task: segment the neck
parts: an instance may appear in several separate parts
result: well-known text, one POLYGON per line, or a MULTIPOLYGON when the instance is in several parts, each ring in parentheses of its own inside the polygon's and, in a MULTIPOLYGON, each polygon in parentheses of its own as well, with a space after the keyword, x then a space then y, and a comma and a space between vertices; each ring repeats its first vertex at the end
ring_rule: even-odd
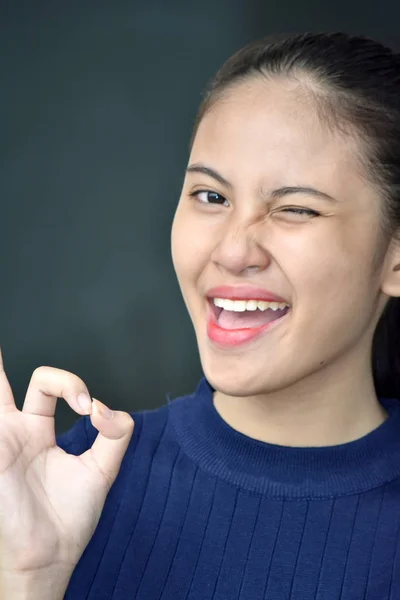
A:
POLYGON ((220 391, 215 391, 213 400, 215 408, 222 418, 234 429, 251 438, 277 445, 299 447, 333 446, 353 441, 366 435, 383 423, 389 415, 377 398, 368 361, 360 361, 359 366, 347 358, 344 364, 331 364, 310 376, 284 389, 271 392, 262 396, 246 397, 237 397, 226 395, 220 391))

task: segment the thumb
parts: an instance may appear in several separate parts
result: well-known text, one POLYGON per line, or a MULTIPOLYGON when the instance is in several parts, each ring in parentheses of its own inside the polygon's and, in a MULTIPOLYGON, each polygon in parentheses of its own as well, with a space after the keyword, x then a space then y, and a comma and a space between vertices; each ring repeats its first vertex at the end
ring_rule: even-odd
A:
POLYGON ((118 474, 122 460, 127 449, 133 433, 134 427, 134 422, 131 416, 127 412, 119 411, 111 411, 101 402, 93 398, 92 411, 90 416, 92 424, 99 432, 91 448, 81 456, 82 458, 90 468, 90 463, 94 460, 97 466, 107 480, 110 488, 118 474))

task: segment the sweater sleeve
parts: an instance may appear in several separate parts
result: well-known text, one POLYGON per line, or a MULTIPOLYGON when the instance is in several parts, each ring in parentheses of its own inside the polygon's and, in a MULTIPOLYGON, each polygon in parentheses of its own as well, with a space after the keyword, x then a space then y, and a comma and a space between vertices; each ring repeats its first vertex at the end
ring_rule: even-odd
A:
POLYGON ((56 437, 56 444, 69 454, 80 455, 91 447, 98 433, 98 432, 91 423, 89 415, 88 416, 80 417, 70 429, 56 437))

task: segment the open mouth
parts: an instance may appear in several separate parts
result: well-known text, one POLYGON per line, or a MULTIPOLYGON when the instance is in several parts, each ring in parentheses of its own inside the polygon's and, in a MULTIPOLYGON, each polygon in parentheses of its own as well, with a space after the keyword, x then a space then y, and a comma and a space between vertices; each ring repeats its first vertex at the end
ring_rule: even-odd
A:
POLYGON ((230 310, 215 305, 213 298, 208 298, 211 313, 214 318, 213 320, 218 327, 227 330, 250 329, 259 329, 264 327, 275 321, 279 320, 289 312, 290 308, 287 304, 285 307, 277 303, 259 302, 257 307, 255 306, 256 302, 254 301, 249 302, 247 306, 251 306, 251 310, 244 308, 242 303, 239 310, 230 310))

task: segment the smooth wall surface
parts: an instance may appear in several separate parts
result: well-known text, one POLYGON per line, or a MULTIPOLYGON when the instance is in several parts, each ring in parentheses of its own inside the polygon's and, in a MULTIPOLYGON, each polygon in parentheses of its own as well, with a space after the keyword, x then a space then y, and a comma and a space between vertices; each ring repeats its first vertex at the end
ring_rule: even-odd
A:
MULTIPOLYGON (((164 405, 167 392, 173 397, 192 391, 201 375, 195 338, 173 271, 170 254, 170 229, 186 163, 191 126, 206 82, 231 53, 254 38, 273 32, 342 30, 352 33, 369 35, 397 47, 400 10, 395 3, 337 2, 333 5, 307 0, 277 3, 242 0, 88 2, 84 0, 64 2, 34 0, 27 2, 0 2, 0 149, 0 255, 1 259, 0 338, 6 369, 20 407, 33 369, 45 364, 74 372, 85 380, 92 395, 114 408, 132 411, 164 405)), ((77 417, 62 401, 58 401, 56 431, 65 431, 77 417)))

